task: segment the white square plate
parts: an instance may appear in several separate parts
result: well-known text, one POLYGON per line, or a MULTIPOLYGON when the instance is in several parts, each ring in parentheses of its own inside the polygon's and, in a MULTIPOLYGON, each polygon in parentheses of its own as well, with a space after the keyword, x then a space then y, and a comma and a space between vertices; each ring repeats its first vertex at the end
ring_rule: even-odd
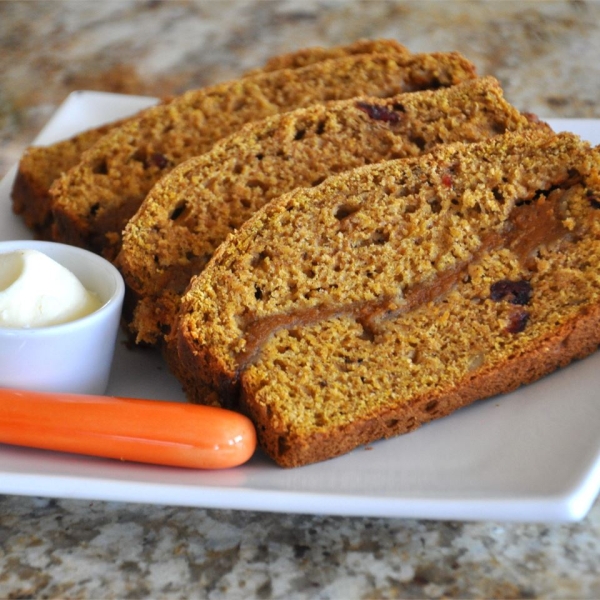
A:
MULTIPOLYGON (((240 469, 207 472, 136 464, 0 445, 0 493, 298 513, 470 520, 569 521, 584 518, 600 490, 600 352, 534 384, 507 395, 482 401, 407 435, 373 444, 334 460, 291 470, 279 469, 260 453, 240 469)), ((76 92, 67 99, 34 143, 46 144, 71 135, 80 130, 125 116, 153 103, 154 99, 93 92, 76 92)), ((154 351, 128 349, 122 340, 116 352, 108 394, 184 401, 180 387, 154 351)), ((10 194, 15 168, 0 183, 0 239, 26 239, 32 236, 11 210, 10 194)), ((600 120, 555 120, 550 123, 557 130, 571 130, 596 144, 600 143, 600 120)))

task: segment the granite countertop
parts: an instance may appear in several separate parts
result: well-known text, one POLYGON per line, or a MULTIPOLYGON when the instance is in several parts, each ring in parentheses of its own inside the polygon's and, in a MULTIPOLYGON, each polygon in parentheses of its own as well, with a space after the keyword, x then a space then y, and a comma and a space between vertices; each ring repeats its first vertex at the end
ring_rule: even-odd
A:
MULTIPOLYGON (((598 501, 584 520, 573 524, 467 522, 296 515, 0 495, 0 598, 397 598, 449 597, 472 598, 600 598, 600 505, 598 501)), ((286 0, 122 1, 84 2, 0 1, 0 177, 4 175, 71 90, 86 89, 161 96, 231 78, 264 62, 271 55, 310 45, 338 45, 363 37, 394 37, 414 51, 457 50, 469 57, 483 74, 493 74, 501 81, 508 99, 519 108, 546 117, 600 117, 600 3, 589 1, 486 1, 286 0)))

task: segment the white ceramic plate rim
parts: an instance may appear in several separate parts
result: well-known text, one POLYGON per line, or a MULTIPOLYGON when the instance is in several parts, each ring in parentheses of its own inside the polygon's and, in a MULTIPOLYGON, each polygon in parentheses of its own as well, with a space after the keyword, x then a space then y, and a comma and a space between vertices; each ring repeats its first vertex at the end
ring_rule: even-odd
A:
MULTIPOLYGON (((234 470, 206 472, 142 465, 0 445, 0 493, 39 496, 148 503, 215 508, 319 514, 469 520, 572 521, 584 518, 600 490, 600 406, 596 391, 600 386, 600 352, 513 394, 485 400, 410 434, 371 445, 334 460, 297 469, 281 470, 259 453, 249 463, 234 470)), ((37 138, 35 144, 51 143, 87 128, 129 115, 156 102, 151 98, 82 91, 70 95, 37 138)), ((169 374, 160 356, 151 351, 129 350, 122 341, 117 346, 108 394, 183 401, 183 395, 177 381, 169 374)), ((31 234, 10 210, 10 191, 16 170, 12 168, 0 185, 0 239, 29 239, 31 234)), ((550 120, 553 129, 572 131, 596 144, 600 143, 600 120, 550 120)))

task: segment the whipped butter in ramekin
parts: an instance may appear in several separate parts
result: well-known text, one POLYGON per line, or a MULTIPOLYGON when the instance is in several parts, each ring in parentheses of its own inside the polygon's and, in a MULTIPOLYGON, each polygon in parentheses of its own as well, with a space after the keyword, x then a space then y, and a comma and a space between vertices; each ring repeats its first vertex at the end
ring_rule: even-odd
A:
POLYGON ((35 328, 60 324, 76 320, 93 312, 102 306, 98 296, 86 289, 75 275, 63 266, 38 250, 28 249, 0 254, 0 327, 27 328, 35 328))
POLYGON ((0 326, 0 387, 69 393, 104 394, 107 388, 121 315, 125 287, 120 272, 109 262, 95 254, 77 247, 51 242, 23 240, 0 242, 0 265, 4 265, 0 278, 0 311, 5 324, 0 326))

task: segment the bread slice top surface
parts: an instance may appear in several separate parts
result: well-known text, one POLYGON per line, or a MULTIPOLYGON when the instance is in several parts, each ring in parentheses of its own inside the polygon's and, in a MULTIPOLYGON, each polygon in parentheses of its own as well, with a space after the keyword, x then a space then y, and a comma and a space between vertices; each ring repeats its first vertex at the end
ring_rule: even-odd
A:
MULTIPOLYGON (((221 246, 203 273, 194 278, 182 301, 179 330, 180 348, 192 363, 196 361, 216 386, 225 378, 233 379, 260 354, 261 346, 278 329, 291 327, 290 323, 310 323, 347 314, 369 326, 383 316, 399 314, 428 299, 443 281, 477 259, 488 247, 509 243, 509 231, 524 229, 519 235, 522 245, 546 243, 532 227, 542 218, 549 218, 547 235, 552 237, 554 228, 567 238, 574 222, 568 208, 553 208, 550 215, 536 214, 553 190, 565 185, 577 190, 572 195, 598 194, 598 153, 574 135, 534 131, 506 134, 474 145, 455 144, 438 147, 429 154, 413 159, 391 161, 354 170, 329 179, 314 189, 298 189, 277 199, 260 210, 221 246), (570 184, 576 172, 578 183, 570 184)), ((597 213, 590 212, 577 227, 597 227, 597 213)))
POLYGON ((284 69, 189 92, 162 106, 149 109, 141 116, 108 133, 84 154, 80 163, 54 184, 51 190, 55 223, 54 235, 58 240, 87 247, 113 260, 119 248, 122 230, 128 220, 136 211, 153 184, 162 176, 184 160, 207 151, 218 140, 231 133, 247 122, 315 103, 367 94, 387 96, 410 90, 451 85, 476 76, 473 65, 457 53, 416 55, 359 55, 325 61, 297 69, 284 69))
POLYGON ((131 289, 143 299, 131 326, 141 342, 154 343, 168 326, 177 302, 193 275, 200 273, 219 244, 266 202, 296 187, 316 185, 329 175, 374 162, 416 155, 431 150, 436 144, 457 141, 477 141, 508 131, 547 126, 530 120, 505 101, 500 85, 493 77, 467 81, 446 89, 403 94, 386 99, 360 98, 309 107, 247 125, 235 134, 217 143, 209 152, 185 162, 157 183, 125 228, 121 253, 116 261, 131 289))

